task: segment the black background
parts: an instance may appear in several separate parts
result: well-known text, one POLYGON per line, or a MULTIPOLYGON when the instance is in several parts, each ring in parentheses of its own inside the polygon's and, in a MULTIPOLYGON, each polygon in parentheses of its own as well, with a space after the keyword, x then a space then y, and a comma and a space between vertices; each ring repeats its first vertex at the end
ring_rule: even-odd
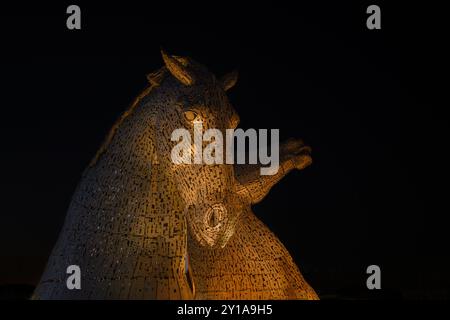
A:
POLYGON ((292 173, 274 187, 264 201, 254 207, 255 212, 279 237, 291 253, 307 280, 323 298, 344 298, 379 297, 435 299, 449 298, 449 268, 446 196, 445 176, 448 122, 443 112, 448 105, 438 98, 446 84, 442 48, 446 41, 439 12, 444 10, 437 5, 407 2, 394 4, 374 2, 382 8, 382 30, 367 30, 366 23, 368 2, 293 4, 211 2, 193 5, 188 3, 106 3, 95 5, 77 1, 82 10, 82 30, 72 32, 66 28, 66 6, 72 3, 2 5, 0 26, 1 138, 0 285, 16 284, 34 285, 38 280, 61 227, 69 201, 82 172, 116 119, 146 85, 145 75, 161 66, 160 46, 173 54, 189 56, 204 64, 219 76, 235 68, 240 72, 239 84, 228 94, 241 119, 241 128, 280 128, 281 140, 298 136, 312 147, 314 164, 304 171, 292 173), (380 265, 382 273, 382 291, 375 294, 366 289, 366 267, 372 264, 380 265))

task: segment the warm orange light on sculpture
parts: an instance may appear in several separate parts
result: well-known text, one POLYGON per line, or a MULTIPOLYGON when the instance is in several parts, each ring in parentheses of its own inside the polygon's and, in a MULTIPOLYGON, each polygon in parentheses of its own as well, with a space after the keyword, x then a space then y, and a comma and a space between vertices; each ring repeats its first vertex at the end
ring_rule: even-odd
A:
POLYGON ((289 253, 280 241, 252 212, 251 205, 261 201, 278 181, 292 169, 302 169, 311 163, 310 150, 299 140, 291 140, 282 145, 280 152, 280 170, 274 176, 261 176, 258 165, 177 165, 170 161, 171 140, 169 134, 179 127, 191 128, 190 123, 201 115, 205 129, 213 127, 227 128, 238 124, 240 118, 228 100, 226 93, 237 82, 237 72, 232 72, 219 80, 203 66, 190 58, 171 56, 162 51, 165 66, 148 77, 150 84, 136 99, 115 125, 85 172, 72 198, 65 223, 34 296, 39 299, 317 299, 317 295, 304 279, 289 253), (82 272, 83 285, 81 290, 68 290, 66 286, 66 269, 69 264, 79 265, 82 272))

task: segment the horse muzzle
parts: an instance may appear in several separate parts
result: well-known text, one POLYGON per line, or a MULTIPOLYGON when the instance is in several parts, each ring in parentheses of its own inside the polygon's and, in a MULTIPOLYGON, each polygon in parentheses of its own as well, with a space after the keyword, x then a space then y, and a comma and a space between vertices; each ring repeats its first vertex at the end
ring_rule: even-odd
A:
POLYGON ((235 197, 228 196, 222 202, 216 202, 192 205, 188 207, 187 214, 187 220, 192 237, 202 246, 213 248, 220 247, 224 247, 234 233, 236 222, 240 212, 239 207, 235 200, 231 200, 235 197))

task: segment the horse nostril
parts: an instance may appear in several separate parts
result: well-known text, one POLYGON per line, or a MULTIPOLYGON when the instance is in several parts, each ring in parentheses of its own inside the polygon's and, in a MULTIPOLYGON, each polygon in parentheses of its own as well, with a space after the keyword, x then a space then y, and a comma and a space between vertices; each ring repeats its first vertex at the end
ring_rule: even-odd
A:
POLYGON ((213 211, 209 218, 208 225, 211 227, 215 227, 219 222, 219 220, 216 213, 214 212, 213 211))
POLYGON ((226 208, 221 204, 216 204, 211 207, 208 210, 206 214, 206 222, 208 227, 213 228, 214 228, 220 225, 220 223, 224 220, 226 213, 226 208))

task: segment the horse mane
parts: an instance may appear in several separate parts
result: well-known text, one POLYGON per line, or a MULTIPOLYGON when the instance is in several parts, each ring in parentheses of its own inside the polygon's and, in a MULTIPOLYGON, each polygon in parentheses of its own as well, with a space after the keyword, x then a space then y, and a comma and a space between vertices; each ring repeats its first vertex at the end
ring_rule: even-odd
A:
POLYGON ((148 96, 153 90, 161 84, 167 73, 167 67, 163 67, 158 70, 148 74, 147 79, 150 85, 145 88, 134 100, 128 109, 123 112, 113 125, 106 136, 102 144, 96 153, 93 159, 89 162, 88 169, 94 166, 110 144, 118 129, 125 119, 133 113, 136 108, 140 103, 144 97, 148 96))

